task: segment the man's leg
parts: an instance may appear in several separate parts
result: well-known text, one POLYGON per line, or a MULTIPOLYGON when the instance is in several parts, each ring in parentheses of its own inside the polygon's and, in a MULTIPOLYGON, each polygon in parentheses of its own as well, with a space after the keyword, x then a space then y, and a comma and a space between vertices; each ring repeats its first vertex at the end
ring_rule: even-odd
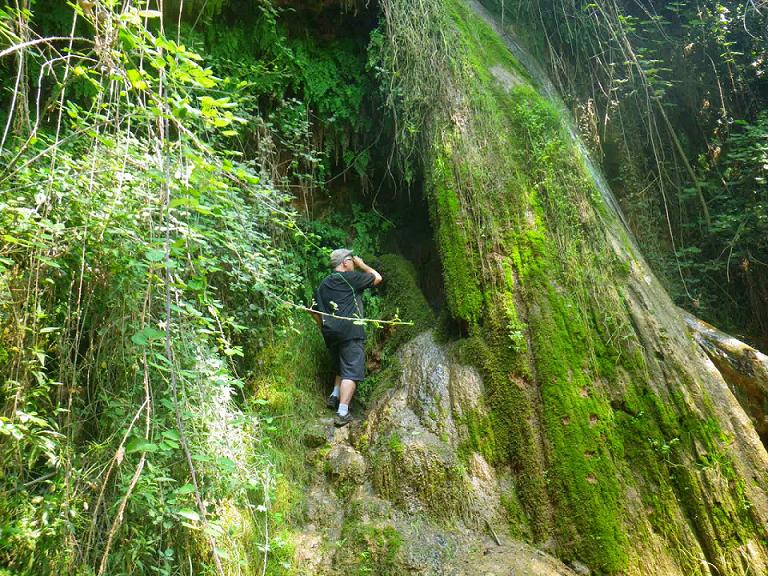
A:
POLYGON ((340 400, 335 421, 335 426, 343 426, 351 421, 351 415, 349 412, 349 405, 356 390, 357 382, 364 379, 365 367, 364 344, 362 340, 351 340, 343 343, 340 347, 339 363, 341 376, 340 389, 340 400))
POLYGON ((341 416, 345 416, 348 412, 348 408, 356 388, 356 383, 354 380, 346 379, 341 379, 340 388, 341 391, 339 407, 337 413, 341 416))
POLYGON ((336 374, 333 390, 329 396, 326 400, 326 407, 336 410, 339 404, 340 393, 341 376, 336 374))

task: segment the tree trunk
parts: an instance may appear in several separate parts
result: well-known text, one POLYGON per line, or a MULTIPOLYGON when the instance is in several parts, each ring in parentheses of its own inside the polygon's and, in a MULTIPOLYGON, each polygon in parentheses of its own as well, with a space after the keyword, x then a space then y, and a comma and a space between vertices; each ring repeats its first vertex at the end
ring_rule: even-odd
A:
POLYGON ((744 410, 750 416, 753 425, 760 436, 764 445, 768 440, 768 356, 684 311, 682 314, 695 339, 710 358, 728 384, 744 410))

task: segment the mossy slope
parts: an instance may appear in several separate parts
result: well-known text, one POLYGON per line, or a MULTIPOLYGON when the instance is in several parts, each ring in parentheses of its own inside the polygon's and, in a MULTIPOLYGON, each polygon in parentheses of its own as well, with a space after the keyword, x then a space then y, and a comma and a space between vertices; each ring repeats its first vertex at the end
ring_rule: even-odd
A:
POLYGON ((764 468, 768 460, 750 425, 729 413, 739 407, 727 401, 727 391, 685 334, 676 313, 604 203, 566 129, 559 107, 541 97, 493 30, 466 7, 453 0, 428 2, 433 24, 417 31, 411 26, 402 1, 389 0, 387 37, 394 48, 382 56, 395 80, 391 102, 395 113, 408 118, 416 109, 430 116, 415 140, 420 144, 432 219, 443 266, 448 308, 468 336, 465 355, 485 373, 494 439, 492 461, 513 466, 521 500, 538 543, 554 538, 560 557, 579 559, 601 574, 722 574, 760 573, 768 558, 764 538, 768 509, 764 468), (412 64, 417 58, 433 58, 432 67, 412 64), (424 105, 425 93, 435 105, 424 105), (422 77, 408 77, 417 69, 422 77))

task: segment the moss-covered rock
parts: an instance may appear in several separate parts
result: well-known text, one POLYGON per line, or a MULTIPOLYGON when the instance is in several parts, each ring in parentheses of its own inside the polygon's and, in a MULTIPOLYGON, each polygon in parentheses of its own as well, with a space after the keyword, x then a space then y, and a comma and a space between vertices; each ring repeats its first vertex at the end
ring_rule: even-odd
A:
POLYGON ((357 399, 367 405, 373 402, 398 381, 400 369, 396 354, 397 349, 420 333, 432 327, 435 321, 434 314, 418 284, 418 275, 413 264, 401 255, 393 254, 385 254, 380 256, 376 264, 384 279, 381 289, 380 320, 399 320, 411 324, 393 325, 384 325, 376 329, 368 343, 369 357, 377 359, 378 369, 374 371, 358 386, 357 399))
POLYGON ((383 300, 382 307, 383 319, 390 319, 396 317, 406 322, 412 322, 411 326, 396 326, 387 329, 384 340, 384 345, 387 352, 393 351, 422 332, 432 327, 435 320, 434 314, 419 286, 417 272, 411 262, 398 254, 384 254, 379 259, 379 269, 385 280, 381 292, 383 300))
POLYGON ((431 333, 424 333, 403 347, 398 354, 402 372, 396 386, 379 399, 369 414, 366 424, 366 452, 370 461, 372 484, 377 493, 391 501, 400 509, 412 513, 419 512, 449 525, 460 521, 474 526, 481 525, 483 518, 494 518, 501 513, 498 485, 494 472, 486 463, 480 449, 486 443, 477 436, 482 433, 478 427, 487 426, 483 431, 491 432, 488 413, 483 402, 482 383, 476 371, 453 360, 445 345, 436 343, 431 333))
POLYGON ((713 565, 720 574, 759 573, 768 562, 768 549, 763 538, 768 516, 768 455, 724 383, 686 335, 680 317, 640 257, 610 206, 610 195, 592 175, 589 163, 569 133, 560 104, 540 94, 495 31, 462 3, 454 0, 429 0, 430 12, 441 11, 446 29, 413 31, 398 0, 388 0, 388 38, 397 51, 389 56, 394 88, 409 86, 390 100, 396 110, 413 111, 430 83, 441 87, 429 92, 440 104, 422 124, 429 132, 418 134, 433 227, 442 262, 448 310, 469 337, 460 345, 461 359, 478 367, 484 378, 489 414, 481 419, 468 410, 462 417, 468 433, 461 446, 464 460, 479 452, 498 467, 511 466, 517 499, 506 499, 512 510, 523 510, 536 542, 554 541, 560 556, 582 562, 600 574, 706 574, 713 565), (440 51, 431 74, 421 66, 422 77, 401 79, 416 70, 408 62, 440 51))

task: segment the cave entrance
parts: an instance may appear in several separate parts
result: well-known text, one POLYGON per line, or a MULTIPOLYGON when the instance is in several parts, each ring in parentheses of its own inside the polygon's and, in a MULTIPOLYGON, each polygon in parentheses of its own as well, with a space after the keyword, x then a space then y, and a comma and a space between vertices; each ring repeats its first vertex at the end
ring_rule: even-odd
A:
POLYGON ((420 181, 411 187, 407 194, 398 194, 374 206, 394 225, 384 238, 383 249, 387 252, 400 254, 413 263, 417 273, 418 285, 436 315, 442 311, 445 301, 442 269, 430 217, 428 202, 424 194, 423 183, 420 181))

